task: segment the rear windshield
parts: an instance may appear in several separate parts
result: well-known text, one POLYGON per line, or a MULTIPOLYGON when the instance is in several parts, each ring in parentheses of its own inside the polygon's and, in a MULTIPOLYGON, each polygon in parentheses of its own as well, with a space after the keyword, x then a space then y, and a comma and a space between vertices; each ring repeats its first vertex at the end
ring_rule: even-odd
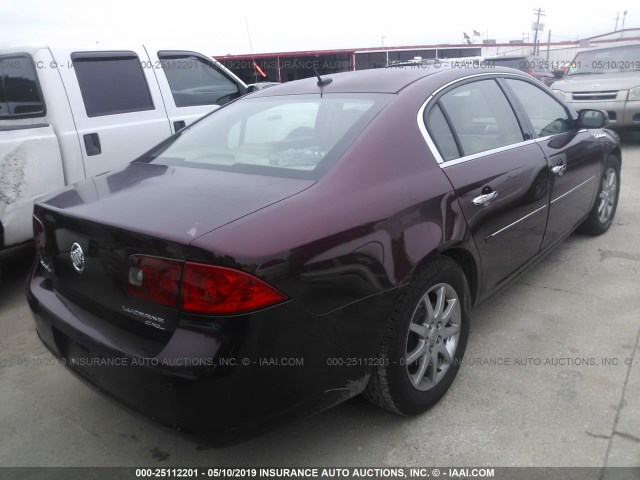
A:
POLYGON ((171 138, 138 161, 169 165, 298 178, 317 179, 339 158, 390 98, 388 94, 315 94, 263 97, 253 98, 249 96, 217 110, 206 118, 171 138))
POLYGON ((607 49, 584 51, 577 54, 567 76, 580 75, 591 75, 618 72, 635 71, 640 71, 640 45, 630 45, 632 46, 619 47, 607 49))

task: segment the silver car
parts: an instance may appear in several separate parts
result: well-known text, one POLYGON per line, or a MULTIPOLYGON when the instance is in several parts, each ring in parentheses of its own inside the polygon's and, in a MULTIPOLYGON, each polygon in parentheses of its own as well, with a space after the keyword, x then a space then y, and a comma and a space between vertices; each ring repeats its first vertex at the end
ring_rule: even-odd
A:
POLYGON ((609 116, 610 126, 614 128, 629 127, 640 127, 640 44, 629 45, 584 51, 577 54, 571 68, 562 80, 555 82, 551 87, 557 95, 577 111, 584 109, 597 109, 606 111, 609 116))

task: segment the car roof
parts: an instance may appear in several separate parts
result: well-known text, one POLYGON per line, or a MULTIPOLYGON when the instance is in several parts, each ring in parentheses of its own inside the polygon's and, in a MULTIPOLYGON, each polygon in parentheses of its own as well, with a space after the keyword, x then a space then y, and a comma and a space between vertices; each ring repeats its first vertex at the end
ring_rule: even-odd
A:
POLYGON ((318 81, 317 77, 313 77, 283 84, 277 90, 271 89, 264 89, 260 95, 319 93, 347 93, 364 92, 387 93, 396 93, 409 84, 436 71, 426 73, 431 69, 415 68, 379 68, 373 69, 322 75, 323 79, 331 78, 332 82, 321 89, 317 86, 318 81))
POLYGON ((323 80, 331 78, 332 82, 322 87, 318 87, 318 79, 315 77, 284 83, 275 88, 265 89, 252 93, 251 98, 285 95, 310 94, 317 93, 397 93, 406 87, 419 80, 428 77, 433 78, 433 85, 436 89, 449 82, 471 75, 493 73, 499 74, 503 73, 522 75, 521 71, 512 68, 498 67, 489 69, 483 68, 475 68, 425 67, 417 66, 415 67, 405 67, 381 68, 322 75, 323 80))

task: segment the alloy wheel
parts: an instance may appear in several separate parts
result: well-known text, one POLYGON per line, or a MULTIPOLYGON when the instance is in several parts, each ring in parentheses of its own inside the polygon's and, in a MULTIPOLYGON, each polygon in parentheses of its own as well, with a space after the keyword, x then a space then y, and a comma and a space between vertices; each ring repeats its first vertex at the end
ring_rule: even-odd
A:
POLYGON ((601 190, 599 195, 598 216, 599 221, 603 224, 608 221, 614 208, 617 194, 617 176, 616 171, 613 167, 608 167, 603 176, 601 190))
POLYGON ((450 284, 440 283, 431 287, 420 299, 413 312, 407 338, 405 356, 405 365, 408 377, 413 387, 421 391, 429 390, 438 384, 452 364, 459 339, 462 314, 459 299, 455 290, 450 284))

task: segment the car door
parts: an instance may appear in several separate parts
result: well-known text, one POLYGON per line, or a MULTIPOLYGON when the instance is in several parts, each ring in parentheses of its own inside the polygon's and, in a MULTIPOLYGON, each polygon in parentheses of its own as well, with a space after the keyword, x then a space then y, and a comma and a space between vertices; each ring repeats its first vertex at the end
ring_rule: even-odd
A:
POLYGON ((599 171, 604 153, 602 144, 587 130, 578 128, 571 111, 557 100, 554 95, 531 82, 520 79, 511 78, 502 80, 514 95, 524 113, 533 137, 537 139, 537 144, 545 155, 550 175, 550 204, 543 250, 570 234, 589 212, 598 184, 599 171))
POLYGON ((171 134, 167 117, 155 77, 151 69, 145 68, 145 63, 148 59, 142 47, 124 51, 88 51, 56 50, 52 51, 65 86, 75 123, 83 156, 85 174, 87 177, 99 174, 131 161, 171 134))
POLYGON ((176 51, 148 51, 152 66, 160 68, 154 68, 163 96, 167 113, 173 133, 192 123, 208 113, 245 93, 246 88, 242 82, 227 70, 211 59, 194 52, 176 51))
POLYGON ((495 78, 483 76, 482 79, 451 87, 436 97, 425 112, 427 129, 442 158, 441 166, 454 187, 482 261, 483 293, 492 290, 533 257, 539 253, 545 229, 549 196, 548 187, 549 179, 545 158, 537 145, 525 137, 515 113, 495 78))

